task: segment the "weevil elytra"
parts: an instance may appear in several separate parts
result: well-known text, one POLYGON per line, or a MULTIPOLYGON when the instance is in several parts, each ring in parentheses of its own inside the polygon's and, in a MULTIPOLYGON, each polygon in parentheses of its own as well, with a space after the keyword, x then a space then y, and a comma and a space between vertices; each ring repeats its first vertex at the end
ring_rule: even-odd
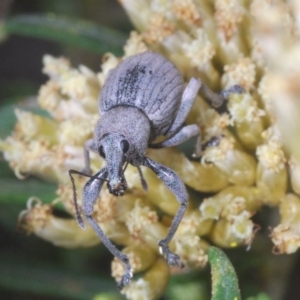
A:
MULTIPOLYGON (((144 190, 147 185, 142 175, 140 166, 145 166, 151 169, 163 182, 176 197, 180 205, 166 237, 158 242, 161 251, 170 266, 178 265, 184 267, 178 255, 170 251, 168 246, 180 223, 187 207, 188 193, 182 181, 174 171, 160 164, 145 156, 147 148, 159 148, 176 146, 194 136, 199 136, 195 150, 195 155, 199 156, 201 148, 200 143, 200 131, 196 124, 184 126, 184 122, 200 89, 212 102, 215 107, 223 103, 223 96, 214 93, 198 79, 192 78, 184 89, 183 79, 178 69, 168 60, 161 55, 153 52, 145 52, 130 57, 121 62, 115 69, 111 70, 101 92, 99 102, 100 119, 96 126, 93 139, 87 141, 84 146, 85 172, 89 178, 83 190, 82 211, 87 221, 111 253, 123 262, 125 266, 125 272, 117 286, 121 289, 131 281, 132 272, 128 257, 117 249, 107 237, 92 216, 94 204, 98 197, 105 180, 111 194, 118 196, 123 195, 127 187, 124 171, 128 163, 138 168, 144 190), (106 160, 106 166, 93 176, 89 176, 91 173, 89 151, 94 151, 106 160), (159 143, 152 143, 159 136, 165 136, 165 140, 159 143)), ((73 184, 75 205, 77 218, 80 226, 85 227, 77 206, 75 188, 72 174, 82 173, 71 169, 69 173, 73 184)))

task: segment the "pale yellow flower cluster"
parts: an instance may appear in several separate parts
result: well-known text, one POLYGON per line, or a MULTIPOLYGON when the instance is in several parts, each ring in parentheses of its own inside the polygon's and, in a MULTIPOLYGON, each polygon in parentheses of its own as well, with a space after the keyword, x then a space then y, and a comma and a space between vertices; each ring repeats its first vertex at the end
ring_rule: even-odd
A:
MULTIPOLYGON (((300 155, 298 137, 300 132, 299 101, 300 86, 297 81, 300 76, 300 6, 296 0, 255 0, 251 1, 225 0, 208 1, 200 0, 119 0, 139 32, 132 32, 124 48, 124 57, 118 58, 111 54, 104 55, 100 73, 96 74, 84 66, 74 69, 66 59, 45 55, 43 72, 49 76, 49 81, 41 87, 38 97, 39 106, 50 114, 48 118, 27 111, 15 110, 18 121, 11 136, 0 142, 0 149, 18 177, 23 180, 28 174, 59 183, 58 196, 52 205, 30 200, 27 208, 20 216, 20 222, 26 230, 57 245, 66 247, 91 246, 100 242, 90 228, 82 232, 74 220, 62 220, 51 214, 54 203, 61 202, 67 211, 74 215, 73 193, 68 174, 69 169, 81 170, 84 166, 82 146, 85 140, 91 138, 98 118, 97 99, 109 71, 117 65, 121 59, 148 50, 153 50, 163 54, 177 65, 186 80, 197 76, 216 92, 236 84, 242 85, 246 92, 242 94, 229 94, 226 112, 220 113, 210 107, 199 95, 186 123, 197 123, 201 129, 204 148, 201 159, 193 162, 176 149, 149 150, 147 155, 177 172, 187 186, 199 192, 212 193, 200 203, 195 193, 191 194, 188 209, 170 246, 180 257, 188 268, 203 267, 207 261, 206 251, 209 245, 208 240, 222 247, 251 246, 257 227, 250 218, 264 205, 277 206, 280 212, 279 225, 270 232, 276 253, 292 253, 300 247, 300 194, 300 155)), ((129 188, 121 199, 111 195, 104 186, 95 207, 94 218, 113 242, 123 246, 123 250, 130 258, 134 273, 142 272, 142 277, 121 291, 130 299, 157 299, 164 291, 171 271, 158 252, 157 241, 165 236, 178 207, 175 197, 149 169, 142 169, 150 191, 144 193, 137 170, 129 166, 125 173, 129 188)), ((117 280, 124 273, 123 266, 117 259, 112 262, 112 274, 117 280)), ((104 160, 92 153, 91 166, 94 173, 104 165, 104 160)), ((79 204, 86 178, 76 178, 79 204)))
MULTIPOLYGON (((285 212, 289 207, 286 203, 290 198, 296 203, 300 194, 300 175, 299 171, 300 155, 299 135, 300 131, 300 108, 299 103, 300 87, 298 80, 300 73, 300 4, 294 0, 255 0, 249 1, 227 0, 208 1, 196 0, 180 1, 180 11, 177 1, 139 1, 139 12, 143 6, 143 12, 138 14, 132 1, 120 1, 145 40, 151 48, 163 53, 178 66, 187 79, 191 76, 199 77, 211 87, 220 90, 238 84, 246 90, 245 94, 230 94, 227 105, 228 112, 220 115, 199 99, 189 117, 188 122, 197 122, 202 130, 202 139, 204 143, 210 141, 212 137, 222 136, 218 144, 205 149, 201 159, 202 165, 213 165, 226 176, 228 187, 216 190, 217 194, 203 201, 200 206, 201 218, 216 220, 210 232, 210 237, 217 245, 228 246, 251 242, 256 229, 250 217, 263 205, 278 206, 281 214, 280 224, 271 232, 275 252, 284 253, 294 252, 300 246, 294 241, 300 238, 300 218, 295 217, 286 221, 285 212), (150 25, 163 18, 165 28, 173 28, 168 33, 150 25)), ((214 191, 200 187, 200 191, 214 191)), ((298 206, 294 205, 294 210, 298 212, 298 206)))

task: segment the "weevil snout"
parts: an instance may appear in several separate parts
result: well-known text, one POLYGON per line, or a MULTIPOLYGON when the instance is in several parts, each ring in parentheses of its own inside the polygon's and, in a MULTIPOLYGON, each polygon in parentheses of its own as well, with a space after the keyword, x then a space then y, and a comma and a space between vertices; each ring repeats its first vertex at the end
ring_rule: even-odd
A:
POLYGON ((123 169, 124 165, 126 162, 126 154, 130 147, 129 143, 124 136, 116 133, 112 133, 110 134, 104 135, 99 146, 99 155, 106 159, 108 174, 108 183, 107 185, 110 193, 116 196, 120 196, 124 194, 127 188, 126 178, 125 180, 124 173, 125 169, 123 169))
POLYGON ((120 178, 110 180, 107 184, 110 193, 111 193, 116 196, 120 196, 124 195, 125 192, 127 188, 127 184, 125 178, 123 177, 118 177, 120 178))

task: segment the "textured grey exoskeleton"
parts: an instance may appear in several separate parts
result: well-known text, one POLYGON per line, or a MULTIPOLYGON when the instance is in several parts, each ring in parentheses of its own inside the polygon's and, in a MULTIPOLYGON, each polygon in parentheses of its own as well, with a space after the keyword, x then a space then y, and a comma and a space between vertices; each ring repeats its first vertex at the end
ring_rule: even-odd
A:
MULTIPOLYGON (((176 146, 194 136, 200 136, 199 128, 196 124, 184 126, 184 122, 193 104, 199 89, 205 93, 215 106, 222 105, 223 97, 212 92, 198 79, 192 78, 185 88, 181 74, 173 64, 161 55, 153 52, 145 52, 130 57, 121 62, 117 67, 110 72, 101 92, 99 103, 99 108, 101 117, 96 126, 93 139, 87 141, 84 146, 85 172, 88 176, 91 173, 89 151, 98 152, 106 161, 106 166, 88 180, 83 191, 82 211, 87 221, 94 230, 111 253, 123 262, 125 266, 125 272, 118 285, 120 289, 129 283, 132 276, 132 272, 128 256, 120 252, 109 240, 92 216, 94 204, 98 197, 104 181, 107 181, 108 188, 111 193, 117 196, 123 195, 127 187, 124 171, 128 163, 138 168, 143 188, 147 190, 147 185, 142 175, 140 166, 145 166, 151 169, 164 183, 176 197, 180 206, 166 237, 158 242, 161 251, 170 266, 177 265, 184 267, 178 255, 171 252, 168 246, 179 225, 187 207, 188 194, 184 184, 175 172, 145 156, 147 148, 158 148, 176 146), (154 145, 153 141, 159 136, 166 136, 165 140, 154 145)), ((81 227, 84 227, 83 221, 79 213, 76 201, 75 187, 74 185, 75 205, 78 221, 81 227)), ((199 156, 201 148, 199 139, 194 154, 199 156)), ((73 173, 82 174, 74 170, 70 170, 71 179, 74 186, 73 173)))

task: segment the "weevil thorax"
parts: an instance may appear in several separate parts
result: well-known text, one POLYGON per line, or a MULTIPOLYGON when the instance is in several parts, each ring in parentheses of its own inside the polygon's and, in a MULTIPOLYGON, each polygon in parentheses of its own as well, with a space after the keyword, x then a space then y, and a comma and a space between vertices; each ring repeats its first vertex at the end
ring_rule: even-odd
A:
POLYGON ((108 188, 111 193, 118 196, 123 195, 127 187, 126 180, 124 174, 123 167, 126 162, 130 163, 136 166, 140 165, 140 161, 144 158, 148 145, 151 127, 149 120, 139 109, 129 106, 117 106, 104 113, 99 120, 94 133, 94 142, 100 155, 106 160, 108 173, 108 188))

